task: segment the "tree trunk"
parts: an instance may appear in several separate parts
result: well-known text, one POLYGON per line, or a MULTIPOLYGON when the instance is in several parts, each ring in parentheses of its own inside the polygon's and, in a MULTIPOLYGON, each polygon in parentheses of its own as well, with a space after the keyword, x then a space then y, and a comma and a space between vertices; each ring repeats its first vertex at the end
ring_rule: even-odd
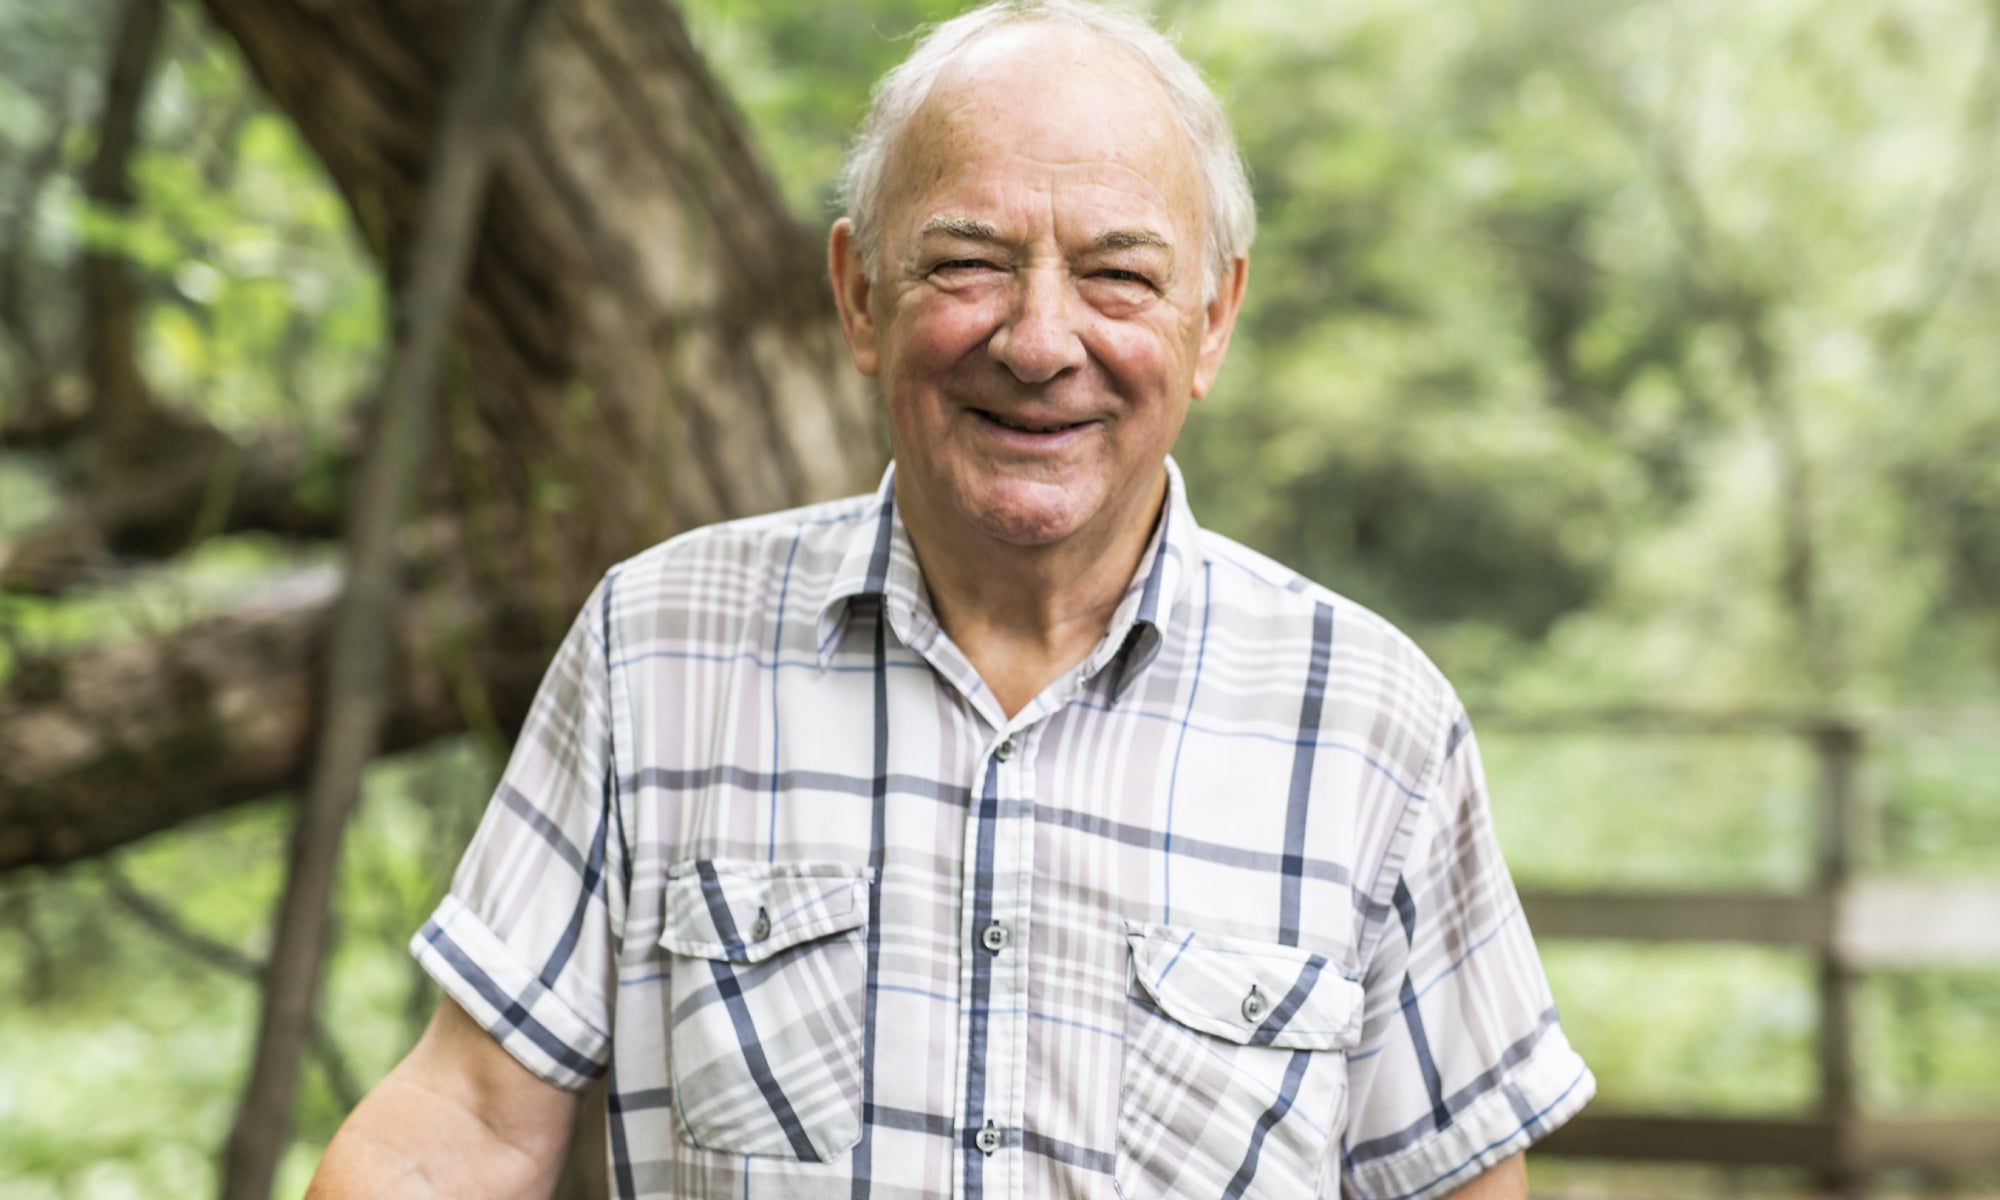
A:
MULTIPOLYGON (((661 0, 559 0, 547 15, 497 167, 456 327, 440 430, 419 505, 427 515, 422 547, 404 547, 430 584, 406 601, 387 746, 409 746, 464 726, 460 697, 480 691, 505 730, 518 725, 541 665, 587 590, 610 563, 690 526, 866 489, 880 470, 885 444, 872 395, 848 364, 824 282, 819 236, 791 218, 676 12, 661 0)), ((19 665, 0 695, 0 868, 81 858, 227 804, 295 785, 302 777, 328 610, 321 594, 203 623, 150 642, 19 665)), ((460 5, 448 0, 203 0, 210 17, 239 43, 253 72, 299 127, 350 204, 366 242, 395 278, 407 260, 460 5)))
MULTIPOLYGON (((550 12, 513 129, 504 143, 461 319, 460 381, 475 419, 461 423, 431 503, 457 507, 477 530, 489 505, 539 544, 555 573, 546 597, 562 618, 608 563, 683 527, 864 488, 880 467, 882 440, 868 395, 847 364, 824 285, 819 237, 793 220, 752 152, 740 122, 691 45, 677 12, 659 0, 563 0, 550 12)), ((242 46, 254 71, 325 162, 372 248, 399 277, 409 243, 458 4, 439 0, 205 0, 208 11, 242 46)))

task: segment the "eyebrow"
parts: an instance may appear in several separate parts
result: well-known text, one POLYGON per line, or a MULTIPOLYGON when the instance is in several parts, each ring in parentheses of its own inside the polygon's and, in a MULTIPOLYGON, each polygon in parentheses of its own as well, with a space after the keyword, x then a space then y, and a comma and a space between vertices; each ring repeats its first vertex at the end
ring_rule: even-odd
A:
MULTIPOLYGON (((978 241, 1000 241, 1000 230, 993 223, 960 216, 942 215, 927 220, 919 231, 920 239, 942 236, 978 241)), ((1095 251, 1120 250, 1145 247, 1173 251, 1172 243, 1156 231, 1142 227, 1111 229, 1092 239, 1091 249, 1095 251)))
POLYGON ((1098 250, 1118 250, 1145 247, 1157 248, 1171 252, 1173 248, 1168 239, 1153 230, 1142 228, 1128 228, 1109 230, 1092 240, 1092 248, 1098 250))
POLYGON ((998 227, 991 223, 958 216, 938 216, 926 221, 919 232, 919 237, 925 239, 939 235, 970 240, 994 241, 999 239, 998 227))

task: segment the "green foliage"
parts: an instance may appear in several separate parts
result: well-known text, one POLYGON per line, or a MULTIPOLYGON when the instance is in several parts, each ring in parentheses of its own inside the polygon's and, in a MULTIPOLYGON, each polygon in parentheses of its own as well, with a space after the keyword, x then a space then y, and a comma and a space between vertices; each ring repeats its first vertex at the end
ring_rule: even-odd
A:
MULTIPOLYGON (((23 872, 0 880, 0 992, 16 999, 0 1009, 0 1194, 76 1197, 191 1196, 214 1191, 214 1153, 226 1134, 247 1066, 257 1018, 253 981, 208 963, 156 933, 110 893, 103 867, 90 865, 59 873, 23 872)), ((392 1066, 436 1005, 436 993, 402 949, 438 899, 495 777, 495 766, 463 739, 373 770, 346 846, 336 898, 340 919, 320 1009, 356 1086, 366 1088, 392 1066)), ((282 878, 291 809, 277 802, 226 813, 115 855, 108 865, 141 894, 170 909, 185 929, 240 955, 262 956, 282 878)), ((347 1111, 320 1063, 309 1060, 301 1096, 297 1139, 279 1193, 299 1196, 325 1141, 347 1111)))
MULTIPOLYGON (((108 898, 100 881, 81 870, 68 876, 12 877, 5 881, 4 904, 15 932, 0 958, 0 987, 23 1001, 0 1010, 0 1079, 19 1081, 0 1104, 0 1189, 14 1194, 34 1179, 61 1195, 197 1194, 210 1189, 211 1155, 232 1114, 230 1099, 256 1013, 251 983, 207 968, 144 931, 108 898)), ((123 866, 136 885, 181 907, 188 925, 238 950, 251 951, 277 887, 285 828, 283 811, 271 807, 225 816, 190 834, 143 847, 123 866)))
POLYGON ((1566 943, 1543 946, 1543 958, 1561 1009, 1565 1032, 1597 1073, 1602 1104, 1626 1110, 1752 1114, 1796 1112, 1809 1108, 1816 1085, 1813 1051, 1816 1021, 1813 968, 1804 956, 1763 949, 1566 943))
POLYGON ((17 535, 54 515, 59 506, 57 488, 46 465, 22 456, 0 455, 0 540, 17 535))
POLYGON ((12 655, 21 649, 47 654, 68 647, 135 639, 160 634, 240 605, 264 586, 298 586, 335 569, 337 550, 332 547, 302 547, 262 533, 213 537, 169 563, 110 587, 79 589, 54 599, 0 592, 0 680, 6 679, 13 669, 12 655))
POLYGON ((330 188, 287 120, 268 109, 226 44, 204 37, 164 65, 153 94, 153 114, 162 129, 134 164, 140 225, 167 251, 157 264, 140 256, 162 286, 147 322, 143 361, 153 386, 169 397, 197 401, 204 416, 227 429, 243 434, 276 422, 328 429, 374 377, 384 329, 384 297, 378 275, 357 244, 346 206, 330 188))
MULTIPOLYGON (((137 269, 145 300, 139 353, 150 384, 167 403, 187 406, 231 432, 246 434, 279 423, 329 429, 373 376, 384 329, 383 288, 356 240, 347 211, 286 119, 272 111, 228 44, 206 30, 192 8, 170 7, 165 47, 147 99, 141 140, 130 167, 135 204, 121 213, 89 204, 67 171, 30 197, 23 172, 41 144, 63 132, 63 166, 78 170, 94 150, 88 124, 113 6, 94 1, 76 7, 0 3, 0 180, 0 218, 23 212, 22 242, 0 246, 0 253, 18 255, 25 292, 36 299, 27 319, 46 352, 69 344, 76 297, 64 291, 68 265, 85 249, 122 255, 137 269)), ((0 389, 18 381, 20 346, 0 336, 0 389)), ((0 412, 11 402, 1 389, 0 412)))
POLYGON ((747 3, 742 0, 696 0, 679 5, 713 69, 722 77, 734 102, 746 112, 786 197, 808 222, 819 226, 834 215, 834 183, 841 158, 865 108, 872 81, 907 54, 914 29, 954 15, 966 5, 938 0, 844 0, 835 4, 801 0, 747 3))
POLYGON ((1882 973, 1868 980, 1862 992, 1860 1036, 1865 1097, 1883 1110, 1945 1114, 2000 1110, 2000 971, 1938 971, 1882 973))
MULTIPOLYGON (((1892 3, 1390 0, 1161 2, 1226 101, 1254 175, 1262 219, 1248 304, 1217 390, 1196 407, 1178 451, 1202 519, 1354 597, 1415 632, 1470 697, 1568 706, 1599 699, 1733 707, 1784 702, 1991 707, 2000 687, 2000 355, 2000 220, 1990 176, 2000 143, 2000 33, 1980 0, 1892 3), (1800 513, 1813 553, 1805 602, 1785 588, 1785 522, 1800 513)), ((159 393, 238 433, 286 425, 329 441, 382 353, 384 290, 312 156, 188 5, 175 7, 125 215, 90 209, 69 179, 91 151, 88 124, 113 4, 0 0, 0 223, 27 208, 17 251, 36 336, 75 382, 72 261, 84 246, 127 254, 144 280, 143 365, 159 393), (66 120, 60 174, 28 205, 26 166, 66 120)), ((29 1197, 205 1192, 250 1048, 252 986, 167 945, 112 900, 96 867, 0 879, 0 1028, 0 1192, 29 1197)), ((1481 726, 1500 830, 1523 886, 1792 889, 1811 872, 1813 765, 1794 741, 1518 734, 1481 726)), ((1606 1105, 1795 1112, 1813 1092, 1811 972, 1784 953, 1570 944, 1546 950, 1567 1029, 1600 1074, 1606 1105)), ((493 768, 463 742, 376 774, 345 861, 324 1010, 359 1085, 388 1069, 433 1001, 400 948, 444 886, 493 768)), ((828 219, 834 172, 875 76, 905 53, 911 29, 961 7, 941 0, 690 0, 689 22, 803 221, 828 219)), ((1913 972, 1871 978, 1860 999, 1868 1103, 1893 1111, 2000 1106, 2000 986, 1992 972, 1913 972)), ((1891 740, 1872 748, 1865 790, 1880 806, 1876 867, 1989 877, 2000 865, 2000 752, 1963 738, 1891 740)), ((260 954, 283 857, 286 811, 273 805, 234 813, 118 855, 116 867, 195 929, 246 954, 260 954)), ((258 539, 225 539, 140 586, 49 601, 0 596, 0 652, 136 636, 215 610, 270 571, 324 564, 258 539)), ((282 1193, 296 1195, 343 1107, 327 1075, 311 1069, 282 1193)), ((0 538, 48 512, 48 465, 0 458, 0 538)), ((1631 1184, 1649 1194, 1778 1194, 1795 1178, 1689 1172, 1631 1184)), ((1538 1165, 1537 1179, 1627 1192, 1615 1173, 1538 1165)), ((18 341, 0 336, 0 414, 24 375, 18 341)), ((534 493, 550 512, 574 500, 559 480, 534 493)))
POLYGON ((1876 772, 1870 784, 1880 803, 1880 859, 1884 869, 1906 875, 1979 877, 1993 874, 2000 865, 2000 746, 1963 737, 1896 742, 1880 747, 1870 762, 1876 772))
POLYGON ((1515 877, 1522 886, 1572 890, 1636 887, 1776 891, 1801 888, 1810 881, 1815 840, 1814 763, 1801 745, 1783 739, 1754 737, 1698 738, 1620 734, 1507 735, 1488 732, 1480 735, 1499 832, 1515 877))

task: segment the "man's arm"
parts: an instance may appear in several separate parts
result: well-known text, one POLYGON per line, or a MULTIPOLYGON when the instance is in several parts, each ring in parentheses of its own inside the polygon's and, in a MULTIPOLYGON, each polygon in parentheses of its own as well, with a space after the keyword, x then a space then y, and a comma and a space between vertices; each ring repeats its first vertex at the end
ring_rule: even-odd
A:
POLYGON ((1517 1153, 1481 1174, 1465 1187, 1451 1194, 1450 1200, 1526 1200, 1528 1193, 1524 1153, 1517 1153))
POLYGON ((329 1146, 308 1193, 308 1200, 426 1200, 437 1197, 547 1198, 554 1188, 580 1101, 578 1095, 553 1086, 527 1071, 447 996, 413 1050, 364 1099, 348 1117, 329 1146))

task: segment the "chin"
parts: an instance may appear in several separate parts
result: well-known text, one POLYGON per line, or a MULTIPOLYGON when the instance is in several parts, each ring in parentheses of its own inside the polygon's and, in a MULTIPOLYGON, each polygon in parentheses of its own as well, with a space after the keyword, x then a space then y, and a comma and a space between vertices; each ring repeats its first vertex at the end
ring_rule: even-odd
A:
POLYGON ((991 539, 1007 544, 1023 547, 1047 546, 1060 542, 1075 532, 1077 524, 1064 514, 1023 513, 1010 511, 1003 513, 981 513, 972 517, 970 523, 991 539))
POLYGON ((1058 543, 1075 533, 1084 524, 1083 507, 1067 494, 1058 498, 1005 496, 985 498, 987 502, 966 506, 967 522, 996 541, 1023 547, 1043 546, 1058 543))

